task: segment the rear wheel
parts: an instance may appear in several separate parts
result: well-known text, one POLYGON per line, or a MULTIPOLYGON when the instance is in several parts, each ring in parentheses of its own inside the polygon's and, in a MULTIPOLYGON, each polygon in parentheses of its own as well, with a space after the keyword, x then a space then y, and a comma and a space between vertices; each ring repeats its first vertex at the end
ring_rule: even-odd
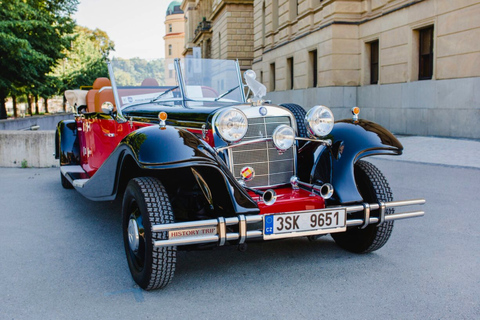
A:
MULTIPOLYGON (((339 246, 346 250, 357 253, 368 253, 379 249, 385 245, 389 238, 393 229, 393 221, 385 221, 381 226, 373 225, 369 225, 363 229, 357 227, 348 229, 345 233, 335 233, 331 236, 339 246)), ((364 200, 364 202, 373 203, 393 201, 393 194, 386 179, 379 169, 369 162, 363 161, 358 161, 355 165, 355 178, 358 189, 364 200)), ((386 210, 385 214, 393 214, 395 209, 391 208, 386 210)), ((372 211, 372 215, 375 215, 376 211, 372 211)))
POLYGON ((158 179, 151 177, 133 178, 129 183, 124 194, 122 211, 123 217, 123 233, 125 250, 130 271, 135 282, 142 288, 146 290, 151 290, 165 287, 172 279, 174 274, 176 262, 176 247, 162 247, 158 248, 154 246, 155 241, 168 239, 167 232, 152 233, 152 226, 158 224, 174 223, 174 216, 166 190, 158 179))

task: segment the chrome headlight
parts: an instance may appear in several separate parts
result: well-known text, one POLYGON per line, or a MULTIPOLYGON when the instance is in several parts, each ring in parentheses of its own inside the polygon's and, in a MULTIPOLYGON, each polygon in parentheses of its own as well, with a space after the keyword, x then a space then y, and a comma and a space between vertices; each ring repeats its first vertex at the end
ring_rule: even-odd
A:
POLYGON ((333 114, 330 109, 324 106, 318 105, 308 111, 305 119, 306 125, 310 133, 318 137, 322 137, 328 135, 332 131, 334 124, 334 118, 333 114))
POLYGON ((215 127, 221 138, 228 142, 236 142, 242 139, 245 135, 247 131, 248 127, 248 123, 247 118, 244 113, 237 109, 233 108, 229 108, 221 111, 218 115, 215 122, 215 127))
POLYGON ((272 136, 274 144, 277 149, 281 151, 285 151, 289 149, 289 148, 293 146, 295 139, 295 134, 293 128, 287 125, 279 125, 274 131, 272 136))

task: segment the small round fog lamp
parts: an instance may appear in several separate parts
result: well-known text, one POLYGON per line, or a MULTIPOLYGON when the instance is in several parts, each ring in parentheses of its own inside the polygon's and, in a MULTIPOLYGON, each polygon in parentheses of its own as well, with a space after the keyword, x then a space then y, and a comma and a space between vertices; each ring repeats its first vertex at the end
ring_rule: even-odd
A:
POLYGON ((293 128, 287 125, 279 125, 274 131, 272 136, 275 147, 279 150, 283 152, 287 150, 293 146, 295 139, 295 134, 293 128))

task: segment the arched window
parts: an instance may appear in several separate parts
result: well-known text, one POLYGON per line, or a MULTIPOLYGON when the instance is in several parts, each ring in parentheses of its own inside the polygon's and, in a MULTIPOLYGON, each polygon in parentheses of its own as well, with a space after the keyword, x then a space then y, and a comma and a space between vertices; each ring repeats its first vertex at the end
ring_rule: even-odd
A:
POLYGON ((172 46, 170 43, 168 46, 168 55, 171 56, 172 54, 172 46))

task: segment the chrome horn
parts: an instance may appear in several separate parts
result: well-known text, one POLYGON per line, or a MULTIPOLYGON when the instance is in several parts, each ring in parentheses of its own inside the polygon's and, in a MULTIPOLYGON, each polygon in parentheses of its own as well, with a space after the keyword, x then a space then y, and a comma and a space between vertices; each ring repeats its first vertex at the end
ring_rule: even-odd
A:
POLYGON ((273 189, 269 189, 265 191, 262 196, 262 199, 265 204, 269 206, 274 204, 275 203, 277 199, 277 195, 275 191, 273 189))
POLYGON ((327 199, 331 198, 334 192, 334 189, 332 185, 328 183, 325 183, 320 187, 318 191, 320 195, 323 199, 327 199))
POLYGON ((298 190, 300 185, 301 186, 312 191, 312 195, 316 194, 320 195, 323 199, 328 199, 332 197, 334 193, 334 189, 333 187, 330 183, 326 183, 322 185, 313 185, 308 183, 302 182, 296 176, 292 176, 290 180, 291 185, 294 190, 298 190))

